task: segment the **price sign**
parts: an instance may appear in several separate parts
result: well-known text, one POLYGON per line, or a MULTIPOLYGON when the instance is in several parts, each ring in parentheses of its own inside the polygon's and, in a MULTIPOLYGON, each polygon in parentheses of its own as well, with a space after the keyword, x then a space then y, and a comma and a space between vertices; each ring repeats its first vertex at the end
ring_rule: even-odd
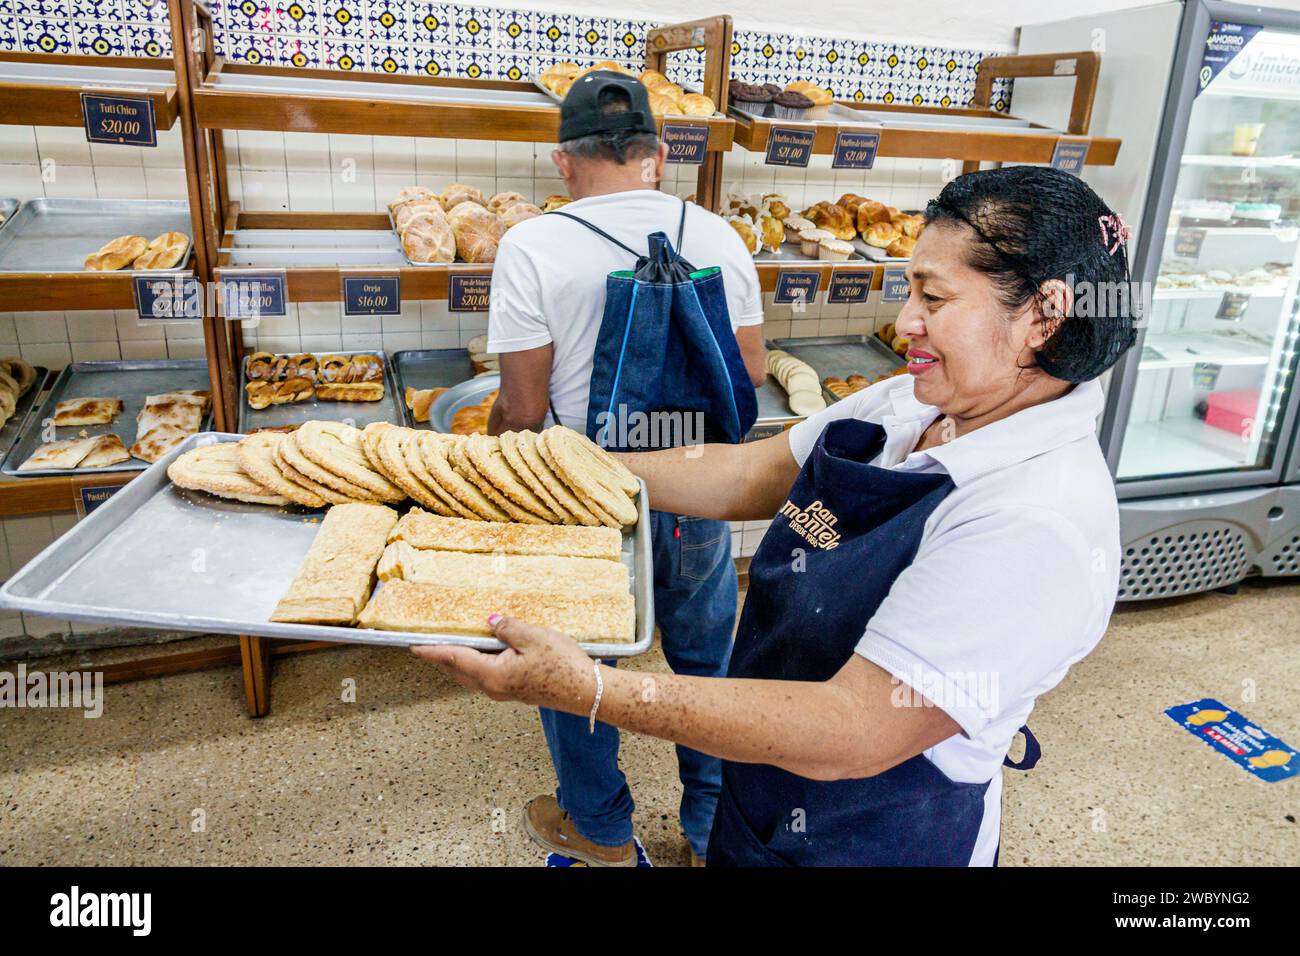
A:
POLYGON ((77 498, 75 503, 79 518, 83 518, 88 515, 111 498, 115 493, 121 489, 122 485, 113 485, 109 486, 83 486, 78 488, 77 498))
POLYGON ((1234 292, 1225 292, 1220 302, 1215 319, 1237 321, 1243 318, 1251 298, 1248 293, 1234 292))
POLYGON ((810 161, 815 134, 813 129, 798 127, 786 127, 772 126, 769 133, 765 160, 766 164, 794 167, 807 167, 810 161))
POLYGON ((850 304, 859 304, 867 302, 875 273, 875 269, 836 269, 832 271, 827 293, 827 303, 850 304))
POLYGON ((910 284, 906 277, 906 266, 887 266, 884 270, 882 282, 882 291, 881 302, 903 302, 907 300, 910 290, 910 284))
POLYGON ((705 160, 708 137, 708 127, 690 124, 664 123, 661 132, 661 138, 668 148, 667 162, 685 165, 701 165, 705 160))
POLYGON ((1183 258, 1194 260, 1198 259, 1206 236, 1206 230, 1202 228, 1180 227, 1175 234, 1173 249, 1174 255, 1183 258))
POLYGON ((490 296, 491 274, 451 274, 449 278, 448 292, 449 312, 481 312, 488 311, 490 296))
POLYGON ((131 277, 138 318, 142 321, 185 321, 202 320, 203 286, 193 274, 136 273, 131 277))
POLYGON ((287 315, 287 301, 285 272, 281 271, 236 272, 223 272, 220 277, 222 313, 229 320, 255 320, 264 317, 281 317, 287 315))
POLYGON ((1051 160, 1051 167, 1068 173, 1075 176, 1081 176, 1089 149, 1089 143, 1058 139, 1051 160))
POLYGON ((868 170, 873 167, 880 138, 880 132, 840 129, 837 134, 832 161, 832 168, 841 169, 861 169, 868 170))
POLYGON ((792 304, 798 302, 810 303, 815 297, 819 288, 820 273, 816 271, 791 269, 779 272, 773 301, 777 304, 792 304))
POLYGON ((87 140, 94 143, 107 143, 151 147, 157 147, 157 137, 154 107, 152 99, 81 93, 82 109, 87 140))
POLYGON ((401 310, 400 277, 395 275, 383 276, 346 276, 342 277, 343 315, 350 316, 399 315, 401 310))

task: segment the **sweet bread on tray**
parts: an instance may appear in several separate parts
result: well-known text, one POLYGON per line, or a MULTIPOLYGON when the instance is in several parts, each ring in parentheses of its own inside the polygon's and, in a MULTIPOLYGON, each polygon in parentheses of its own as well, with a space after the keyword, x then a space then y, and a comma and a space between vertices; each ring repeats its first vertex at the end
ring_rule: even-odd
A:
POLYGON ((161 234, 149 242, 145 250, 132 264, 133 270, 161 270, 170 269, 178 265, 189 246, 189 239, 186 234, 172 231, 161 234))
POLYGON ((131 263, 143 254, 148 246, 148 240, 141 236, 127 235, 113 239, 85 258, 84 268, 91 271, 116 271, 131 263))
POLYGON ((270 620, 276 622, 323 624, 352 624, 366 604, 375 578, 375 568, 384 550, 389 532, 397 520, 397 513, 390 508, 380 505, 354 503, 334 506, 327 514, 293 582, 272 613, 270 620))
MULTIPOLYGON (((580 434, 558 425, 540 434, 525 432, 493 436, 460 436, 401 427, 384 422, 370 424, 363 430, 340 422, 312 420, 289 432, 263 431, 248 435, 232 446, 245 474, 277 496, 307 508, 352 502, 397 504, 410 499, 428 511, 412 512, 432 518, 502 525, 505 541, 486 531, 490 550, 512 550, 508 540, 524 526, 535 526, 546 534, 561 532, 560 525, 574 525, 572 540, 590 540, 596 531, 607 556, 618 557, 621 529, 636 524, 639 482, 620 462, 580 434)), ((542 549, 525 552, 598 556, 582 550, 542 549)), ((474 546, 438 545, 444 550, 479 550, 474 546)))
POLYGON ((494 612, 516 617, 536 625, 561 631, 580 641, 631 643, 635 640, 635 605, 631 594, 600 593, 596 594, 560 593, 543 590, 519 590, 496 587, 460 587, 393 580, 383 584, 358 616, 359 626, 376 629, 483 636, 492 636, 486 618, 494 612))
POLYGON ((487 522, 443 517, 413 507, 392 529, 388 540, 406 542, 415 548, 513 555, 554 555, 619 560, 622 536, 616 529, 605 527, 557 526, 530 526, 508 523, 487 522))
POLYGON ((178 487, 205 492, 219 497, 256 504, 283 505, 289 503, 288 499, 274 493, 247 474, 242 468, 236 443, 214 443, 189 450, 170 464, 167 469, 168 478, 178 487))
POLYGON ((489 586, 499 588, 562 592, 627 594, 629 590, 628 568, 620 562, 594 558, 553 555, 507 555, 435 550, 419 550, 399 540, 387 546, 379 562, 377 573, 381 581, 399 580, 463 587, 489 586))

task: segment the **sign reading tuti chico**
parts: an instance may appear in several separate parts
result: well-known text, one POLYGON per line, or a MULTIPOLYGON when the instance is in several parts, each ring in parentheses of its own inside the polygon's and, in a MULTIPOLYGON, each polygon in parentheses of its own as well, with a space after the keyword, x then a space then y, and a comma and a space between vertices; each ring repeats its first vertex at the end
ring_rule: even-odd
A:
POLYGON ((96 143, 107 143, 148 147, 157 147, 157 138, 154 106, 151 99, 86 93, 81 93, 82 108, 87 140, 96 143))

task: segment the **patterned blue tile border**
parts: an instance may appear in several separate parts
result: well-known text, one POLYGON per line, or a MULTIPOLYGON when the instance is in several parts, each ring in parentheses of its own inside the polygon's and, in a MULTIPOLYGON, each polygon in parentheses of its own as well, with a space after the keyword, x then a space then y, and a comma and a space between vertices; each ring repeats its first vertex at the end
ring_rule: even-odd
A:
MULTIPOLYGON (((649 21, 410 0, 211 0, 219 50, 232 61, 302 67, 500 79, 526 79, 555 60, 568 59, 585 63, 608 58, 632 67, 640 64, 649 21)), ((784 83, 807 78, 832 89, 837 97, 864 101, 947 107, 966 104, 974 90, 978 63, 986 51, 845 37, 736 29, 732 49, 732 76, 752 82, 784 83)), ((0 14, 0 48, 32 52, 151 56, 171 55, 165 0, 15 0, 13 17, 0 14)), ((672 73, 679 81, 700 82, 703 58, 699 51, 689 50, 671 55, 672 73)), ((1011 83, 1001 79, 994 84, 994 107, 1007 110, 1011 83)))

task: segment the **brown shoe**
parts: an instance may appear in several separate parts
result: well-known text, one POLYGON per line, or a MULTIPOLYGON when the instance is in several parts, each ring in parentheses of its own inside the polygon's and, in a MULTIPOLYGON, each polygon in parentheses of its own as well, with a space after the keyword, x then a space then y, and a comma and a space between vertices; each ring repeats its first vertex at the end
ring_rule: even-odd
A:
POLYGON ((592 866, 623 867, 635 867, 637 862, 634 842, 630 841, 620 846, 610 847, 593 843, 578 832, 568 814, 560 809, 553 794, 545 794, 530 801, 524 808, 524 827, 532 839, 547 850, 584 862, 592 866))

